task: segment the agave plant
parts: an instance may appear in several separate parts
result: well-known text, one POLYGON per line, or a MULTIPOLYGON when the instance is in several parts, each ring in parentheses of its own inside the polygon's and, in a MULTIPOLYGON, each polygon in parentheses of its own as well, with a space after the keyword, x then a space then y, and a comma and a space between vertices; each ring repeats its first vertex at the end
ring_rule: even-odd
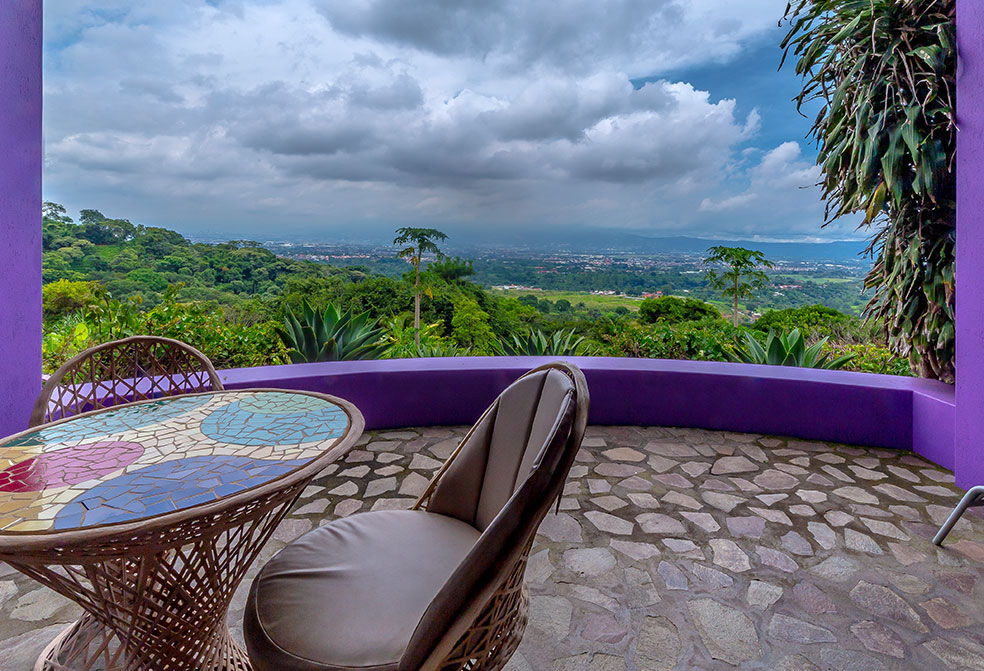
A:
POLYGON ((497 348, 500 354, 508 356, 573 356, 590 354, 590 350, 584 337, 577 337, 574 330, 554 332, 550 338, 540 330, 529 330, 522 338, 513 334, 511 343, 507 341, 500 342, 497 348))
POLYGON ((316 312, 305 300, 300 319, 288 309, 283 328, 278 328, 278 333, 289 350, 288 355, 294 363, 381 358, 385 345, 380 342, 383 332, 375 320, 370 319, 367 312, 355 314, 350 310, 341 313, 335 305, 329 305, 323 313, 316 312))
POLYGON ((856 356, 855 354, 848 354, 831 359, 829 353, 821 353, 828 340, 824 338, 810 346, 806 346, 806 339, 797 328, 788 333, 778 333, 770 329, 764 347, 748 332, 744 333, 745 346, 735 345, 725 350, 730 358, 737 362, 804 367, 808 368, 839 369, 856 356))

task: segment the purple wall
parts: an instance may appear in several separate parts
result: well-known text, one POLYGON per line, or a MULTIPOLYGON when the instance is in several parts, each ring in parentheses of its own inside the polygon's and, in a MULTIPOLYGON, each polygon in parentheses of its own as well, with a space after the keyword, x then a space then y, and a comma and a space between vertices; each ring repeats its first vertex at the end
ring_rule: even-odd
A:
MULTIPOLYGON (((952 433, 953 415, 953 390, 947 384, 926 380, 835 371, 709 362, 571 357, 585 371, 592 397, 590 421, 596 424, 665 425, 754 432, 914 450, 940 463, 953 464, 952 433)), ((437 424, 471 424, 501 390, 529 368, 551 360, 547 358, 499 357, 390 360, 308 364, 225 370, 219 372, 227 388, 271 387, 309 390, 337 394, 355 403, 364 414, 368 429, 437 424)))
POLYGON ((984 4, 978 0, 963 0, 958 3, 957 27, 959 52, 957 113, 959 130, 957 140, 957 406, 955 433, 955 468, 958 484, 965 488, 984 483, 984 268, 981 261, 984 257, 984 4))
POLYGON ((18 431, 26 425, 33 401, 40 389, 41 343, 41 224, 40 220, 42 149, 41 121, 42 29, 42 0, 0 0, 0 436, 18 431))

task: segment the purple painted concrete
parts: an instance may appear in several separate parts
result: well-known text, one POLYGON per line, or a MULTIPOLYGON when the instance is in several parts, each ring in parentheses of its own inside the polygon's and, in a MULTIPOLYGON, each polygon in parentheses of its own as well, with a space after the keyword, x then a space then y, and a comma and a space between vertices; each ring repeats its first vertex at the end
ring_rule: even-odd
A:
POLYGON ((912 401, 913 427, 913 450, 931 461, 951 470, 955 470, 954 447, 955 409, 955 389, 948 385, 936 384, 928 387, 914 388, 912 401))
MULTIPOLYGON (((571 357, 585 371, 592 394, 591 422, 597 424, 665 425, 756 432, 839 442, 913 449, 952 461, 952 439, 943 432, 926 430, 929 424, 952 422, 952 388, 934 381, 846 372, 709 362, 571 357)), ((368 428, 386 428, 413 425, 468 424, 474 421, 490 401, 518 375, 550 358, 496 357, 388 360, 292 365, 219 371, 226 388, 273 387, 320 391, 339 395, 355 403, 365 415, 368 428)))
POLYGON ((0 436, 18 431, 26 425, 33 400, 40 389, 41 351, 41 228, 40 224, 42 147, 41 121, 42 117, 42 4, 40 0, 0 0, 0 288, 0 436))
POLYGON ((957 345, 957 406, 955 432, 955 467, 958 485, 965 488, 984 483, 984 355, 984 199, 984 4, 979 0, 960 0, 957 4, 957 27, 959 58, 957 82, 957 113, 959 130, 957 138, 957 345))

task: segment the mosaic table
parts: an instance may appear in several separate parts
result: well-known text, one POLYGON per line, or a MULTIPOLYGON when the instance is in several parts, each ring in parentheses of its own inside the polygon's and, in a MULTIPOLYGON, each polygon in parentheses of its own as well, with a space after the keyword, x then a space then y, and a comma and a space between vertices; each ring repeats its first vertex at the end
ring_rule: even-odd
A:
POLYGON ((277 390, 215 391, 148 401, 87 413, 32 429, 0 441, 0 559, 81 605, 86 613, 47 647, 34 668, 38 671, 117 669, 123 671, 210 669, 250 670, 246 654, 230 637, 225 622, 227 607, 250 564, 303 489, 324 467, 345 454, 362 434, 363 415, 350 402, 322 394, 277 390))

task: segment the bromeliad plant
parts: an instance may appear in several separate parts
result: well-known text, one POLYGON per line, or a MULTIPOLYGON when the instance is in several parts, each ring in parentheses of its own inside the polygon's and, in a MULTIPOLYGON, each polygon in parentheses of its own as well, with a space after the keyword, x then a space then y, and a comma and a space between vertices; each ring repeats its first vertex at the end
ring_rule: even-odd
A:
POLYGON ((724 351, 733 361, 747 363, 829 369, 839 369, 856 357, 853 353, 844 355, 831 359, 829 353, 821 353, 829 340, 825 338, 808 347, 805 338, 797 328, 790 332, 777 334, 773 329, 769 331, 764 346, 758 342, 750 332, 743 333, 745 345, 734 345, 724 351))
POLYGON ((556 331, 549 337, 542 331, 537 329, 528 331, 522 338, 514 334, 511 338, 512 342, 502 341, 497 345, 499 353, 506 356, 573 356, 590 355, 592 352, 585 338, 576 336, 574 329, 567 331, 556 331))
POLYGON ((381 357, 386 346, 381 340, 383 332, 375 320, 370 319, 367 312, 356 314, 351 310, 340 312, 336 306, 329 304, 323 313, 316 312, 305 300, 302 306, 302 313, 299 319, 288 309, 283 328, 278 328, 278 333, 289 350, 288 355, 293 363, 354 360, 361 359, 376 359, 381 357))
POLYGON ((785 11, 790 28, 783 42, 784 59, 792 54, 805 85, 796 100, 799 108, 816 100, 822 103, 810 133, 817 140, 822 192, 827 204, 827 222, 859 212, 864 217, 862 225, 875 230, 868 250, 875 260, 865 284, 872 292, 865 316, 882 324, 892 350, 908 358, 914 372, 952 382, 954 375, 955 147, 956 143, 955 102, 956 51, 955 36, 955 0, 790 0, 785 11))

